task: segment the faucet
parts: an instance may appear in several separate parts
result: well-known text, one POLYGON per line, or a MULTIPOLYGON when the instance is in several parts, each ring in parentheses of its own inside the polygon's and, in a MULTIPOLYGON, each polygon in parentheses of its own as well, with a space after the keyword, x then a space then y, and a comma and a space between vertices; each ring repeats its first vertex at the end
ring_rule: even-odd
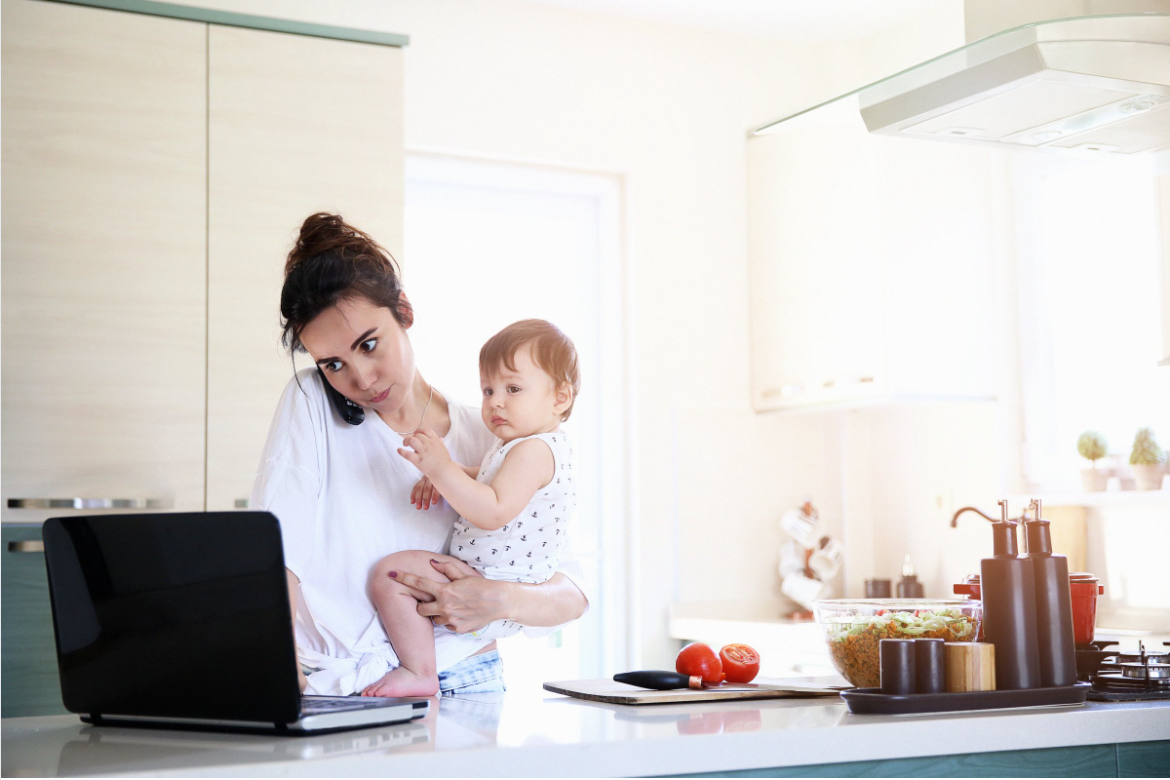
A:
MULTIPOLYGON (((959 516, 966 512, 974 512, 990 522, 1000 522, 1000 520, 992 517, 975 507, 970 506, 959 509, 954 515, 949 526, 956 529, 959 516)), ((1026 509, 1021 516, 1016 518, 1011 518, 1008 522, 1018 524, 1032 519, 1026 509)))

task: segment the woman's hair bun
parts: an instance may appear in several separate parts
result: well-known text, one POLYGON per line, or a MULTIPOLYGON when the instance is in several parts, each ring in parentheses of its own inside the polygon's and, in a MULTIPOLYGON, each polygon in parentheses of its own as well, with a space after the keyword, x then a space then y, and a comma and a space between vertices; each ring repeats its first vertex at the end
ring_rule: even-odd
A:
POLYGON ((402 291, 399 270, 393 257, 368 234, 350 225, 338 214, 319 212, 309 216, 302 224, 295 245, 287 256, 281 299, 282 343, 294 351, 301 349, 300 335, 305 326, 323 311, 345 298, 362 297, 377 306, 389 308, 400 325, 407 328, 413 321, 413 313, 402 291))
POLYGON ((337 252, 345 256, 377 254, 384 251, 369 235, 345 222, 341 215, 324 212, 318 212, 307 217, 302 224, 295 245, 288 255, 285 268, 286 277, 298 265, 306 259, 323 254, 337 252))

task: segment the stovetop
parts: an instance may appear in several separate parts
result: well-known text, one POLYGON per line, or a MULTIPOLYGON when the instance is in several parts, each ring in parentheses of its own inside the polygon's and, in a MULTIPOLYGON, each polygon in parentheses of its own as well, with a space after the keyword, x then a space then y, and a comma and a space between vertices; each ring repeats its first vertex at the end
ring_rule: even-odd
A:
POLYGON ((1077 665, 1079 679, 1090 682, 1093 686, 1088 695, 1089 700, 1111 702, 1149 700, 1170 700, 1170 643, 1164 643, 1162 648, 1147 649, 1140 640, 1136 648, 1115 648, 1116 642, 1096 641, 1090 645, 1077 647, 1077 665))

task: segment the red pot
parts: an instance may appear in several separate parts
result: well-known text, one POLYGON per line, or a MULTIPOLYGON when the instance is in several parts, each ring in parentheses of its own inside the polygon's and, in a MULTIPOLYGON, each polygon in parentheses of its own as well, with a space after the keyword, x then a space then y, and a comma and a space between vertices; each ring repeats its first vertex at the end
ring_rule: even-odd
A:
MULTIPOLYGON (((1089 573, 1071 573, 1070 578, 1074 640, 1077 645, 1087 645, 1094 639, 1097 596, 1104 593, 1104 588, 1095 576, 1089 573)), ((954 593, 978 600, 982 598, 978 574, 972 574, 965 578, 964 582, 953 586, 954 593)), ((979 636, 982 638, 982 625, 979 636)))

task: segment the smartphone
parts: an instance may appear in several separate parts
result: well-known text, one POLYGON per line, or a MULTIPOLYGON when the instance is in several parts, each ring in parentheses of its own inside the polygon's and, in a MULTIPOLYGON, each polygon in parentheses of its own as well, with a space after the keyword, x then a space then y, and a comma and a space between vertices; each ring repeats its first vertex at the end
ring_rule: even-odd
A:
POLYGON ((360 425, 364 420, 364 409, 333 388, 322 370, 318 366, 317 371, 324 383, 326 391, 340 417, 347 423, 354 425, 360 425))

